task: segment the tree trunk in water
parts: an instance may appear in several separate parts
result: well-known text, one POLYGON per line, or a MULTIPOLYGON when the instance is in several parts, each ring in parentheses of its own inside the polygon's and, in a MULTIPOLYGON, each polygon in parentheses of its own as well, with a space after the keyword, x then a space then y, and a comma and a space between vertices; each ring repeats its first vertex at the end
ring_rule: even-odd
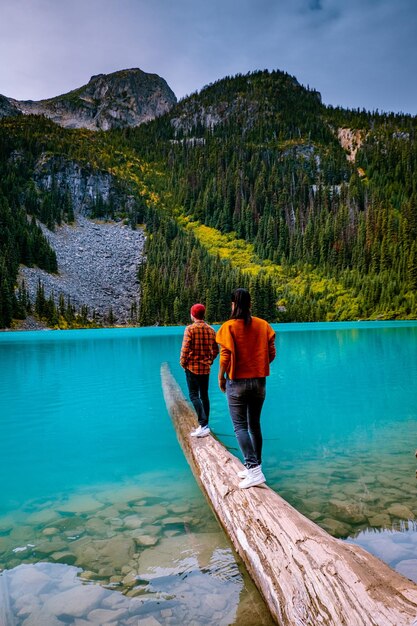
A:
POLYGON ((266 485, 247 489, 239 489, 237 473, 244 467, 221 443, 211 436, 200 439, 188 435, 197 425, 194 412, 188 404, 167 366, 163 365, 161 371, 164 397, 181 445, 194 474, 220 522, 246 566, 278 624, 288 626, 406 626, 417 625, 417 585, 398 574, 381 561, 361 548, 334 538, 291 506, 266 485))

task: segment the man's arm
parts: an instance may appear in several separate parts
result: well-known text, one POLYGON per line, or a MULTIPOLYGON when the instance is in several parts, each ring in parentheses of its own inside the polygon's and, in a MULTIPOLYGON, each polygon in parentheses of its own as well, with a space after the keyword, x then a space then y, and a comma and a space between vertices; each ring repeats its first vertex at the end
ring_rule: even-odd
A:
POLYGON ((219 353, 219 348, 215 338, 215 333, 213 336, 211 351, 212 357, 212 362, 216 359, 219 353))
POLYGON ((180 366, 186 369, 188 362, 190 352, 191 344, 192 339, 191 334, 189 327, 186 327, 184 334, 181 350, 180 359, 180 366))

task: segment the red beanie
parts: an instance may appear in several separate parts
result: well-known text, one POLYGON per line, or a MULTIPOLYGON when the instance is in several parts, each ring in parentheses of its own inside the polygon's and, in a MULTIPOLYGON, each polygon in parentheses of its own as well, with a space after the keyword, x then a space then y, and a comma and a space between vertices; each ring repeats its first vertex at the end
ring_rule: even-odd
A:
POLYGON ((190 310, 191 315, 197 319, 201 320, 204 319, 205 313, 205 307, 203 304, 197 303, 192 306, 190 310))

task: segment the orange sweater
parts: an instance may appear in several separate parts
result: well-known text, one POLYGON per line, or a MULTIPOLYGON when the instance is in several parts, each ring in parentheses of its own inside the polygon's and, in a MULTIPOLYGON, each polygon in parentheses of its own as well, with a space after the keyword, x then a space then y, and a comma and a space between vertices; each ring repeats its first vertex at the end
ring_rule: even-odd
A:
POLYGON ((275 332, 267 322, 257 317, 252 317, 251 323, 246 326, 243 319, 231 319, 224 323, 216 334, 216 341, 221 345, 220 356, 220 362, 224 367, 230 379, 266 377, 270 372, 269 364, 274 360, 276 354, 275 343, 275 332))

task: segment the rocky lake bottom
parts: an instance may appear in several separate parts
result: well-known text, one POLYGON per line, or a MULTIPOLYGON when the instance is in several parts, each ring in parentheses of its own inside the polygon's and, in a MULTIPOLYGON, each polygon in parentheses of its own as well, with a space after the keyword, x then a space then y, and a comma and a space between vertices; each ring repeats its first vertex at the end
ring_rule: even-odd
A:
MULTIPOLYGON (((305 461, 295 469, 293 464, 281 463, 279 469, 270 469, 270 482, 280 495, 305 515, 317 523, 335 537, 344 538, 356 536, 360 532, 370 528, 375 530, 399 528, 402 522, 412 521, 417 518, 417 480, 415 474, 411 473, 413 462, 402 455, 398 457, 384 454, 383 469, 378 459, 363 455, 355 455, 354 465, 349 458, 334 458, 330 460, 305 461)), ((414 454, 410 452, 411 460, 414 454)))
MULTIPOLYGON (((168 487, 141 488, 131 483, 78 491, 52 501, 35 500, 26 503, 23 509, 0 516, 0 603, 10 626, 113 624, 121 626, 226 625, 261 626, 273 623, 263 602, 202 496, 175 492, 175 499, 168 487)), ((345 479, 348 468, 341 459, 330 473, 311 463, 296 477, 305 484, 290 482, 290 468, 280 467, 280 479, 286 486, 278 492, 302 512, 334 535, 360 545, 386 562, 400 573, 417 583, 417 526, 413 520, 417 512, 411 478, 400 486, 391 476, 365 476, 359 464, 357 481, 346 484, 345 479)), ((147 482, 162 485, 168 481, 155 474, 147 482)), ((271 471, 268 478, 273 484, 274 478, 271 471)))
POLYGON ((247 624, 271 625, 273 622, 255 587, 245 572, 214 517, 199 496, 182 504, 162 492, 149 494, 133 485, 96 492, 83 492, 53 503, 28 502, 24 510, 0 517, 0 561, 3 571, 0 576, 0 619, 2 609, 8 626, 57 626, 63 624, 82 626, 89 624, 115 624, 122 626, 210 625, 247 624))

